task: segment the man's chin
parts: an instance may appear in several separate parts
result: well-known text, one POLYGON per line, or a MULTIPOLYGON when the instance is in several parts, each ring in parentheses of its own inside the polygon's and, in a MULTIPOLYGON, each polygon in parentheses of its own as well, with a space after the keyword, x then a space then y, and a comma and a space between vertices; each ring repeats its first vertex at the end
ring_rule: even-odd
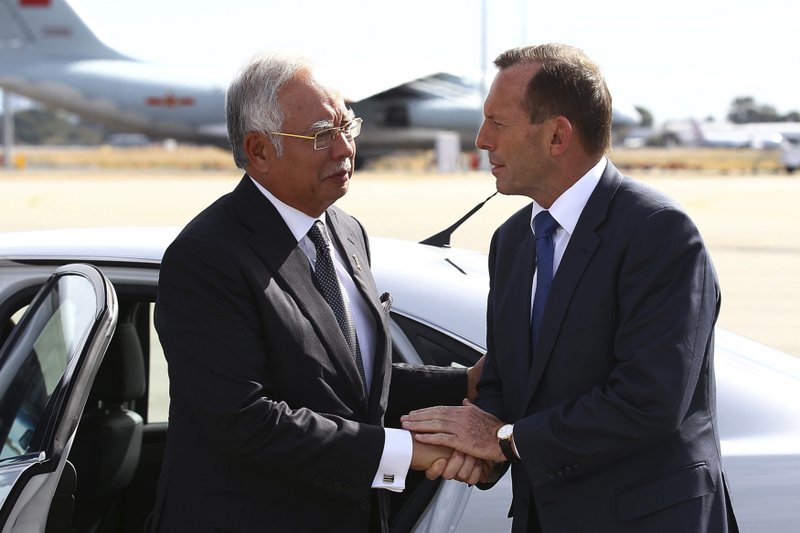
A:
POLYGON ((350 180, 346 179, 342 180, 333 178, 326 178, 323 182, 323 184, 325 195, 332 203, 342 197, 348 192, 350 180))

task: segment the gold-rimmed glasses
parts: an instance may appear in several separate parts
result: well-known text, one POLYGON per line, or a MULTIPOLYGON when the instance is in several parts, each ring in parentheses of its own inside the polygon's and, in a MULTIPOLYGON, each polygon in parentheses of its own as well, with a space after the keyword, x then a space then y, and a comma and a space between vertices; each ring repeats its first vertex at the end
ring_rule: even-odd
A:
POLYGON ((339 135, 343 134, 348 141, 352 140, 360 134, 362 122, 362 118, 355 118, 340 126, 326 129, 319 131, 313 136, 294 134, 282 132, 269 132, 270 135, 276 135, 297 138, 314 141, 314 150, 323 150, 330 147, 339 135))

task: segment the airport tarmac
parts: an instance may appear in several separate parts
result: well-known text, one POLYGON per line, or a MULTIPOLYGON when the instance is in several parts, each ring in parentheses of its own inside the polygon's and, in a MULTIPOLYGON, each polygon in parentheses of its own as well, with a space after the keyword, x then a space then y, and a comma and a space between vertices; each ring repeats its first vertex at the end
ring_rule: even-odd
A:
MULTIPOLYGON (((702 232, 718 271, 723 297, 719 326, 800 357, 800 262, 800 178, 784 175, 729 175, 650 172, 633 176, 673 196, 686 208, 702 232)), ((0 172, 0 231, 83 226, 182 225, 210 202, 233 188, 241 177, 238 171, 141 171, 29 170, 0 172)), ((361 171, 356 174, 349 193, 338 204, 363 222, 371 235, 420 240, 443 229, 494 192, 494 178, 487 172, 448 174, 361 171)), ((455 233, 453 245, 487 252, 492 232, 508 216, 526 203, 526 198, 497 196, 455 233)))

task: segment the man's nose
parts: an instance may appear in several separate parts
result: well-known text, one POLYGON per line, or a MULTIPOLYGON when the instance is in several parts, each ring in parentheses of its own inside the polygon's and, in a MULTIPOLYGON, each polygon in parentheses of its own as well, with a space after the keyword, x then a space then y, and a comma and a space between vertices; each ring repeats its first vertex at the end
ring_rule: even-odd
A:
POLYGON ((354 138, 349 138, 342 132, 339 133, 334 140, 330 148, 331 157, 334 159, 350 158, 355 154, 356 148, 356 142, 354 138))
POLYGON ((492 149, 491 141, 487 133, 486 123, 485 119, 482 123, 475 140, 475 146, 479 149, 488 151, 492 149))

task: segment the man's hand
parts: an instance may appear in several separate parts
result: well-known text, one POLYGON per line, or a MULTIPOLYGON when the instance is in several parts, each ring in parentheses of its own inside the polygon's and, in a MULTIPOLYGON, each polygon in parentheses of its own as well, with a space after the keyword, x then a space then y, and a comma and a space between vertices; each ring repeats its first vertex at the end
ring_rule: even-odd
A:
POLYGON ((468 382, 467 389, 467 397, 471 402, 474 401, 477 396, 477 385, 482 375, 485 356, 482 356, 473 366, 468 368, 467 375, 468 382))
POLYGON ((483 478, 487 468, 483 461, 446 447, 421 443, 413 439, 413 448, 411 470, 425 470, 426 477, 432 480, 442 477, 446 479, 453 479, 474 485, 483 478))
POLYGON ((492 466, 489 462, 466 455, 454 449, 449 460, 445 462, 440 460, 436 461, 430 468, 426 470, 426 476, 430 479, 435 479, 439 477, 450 480, 454 479, 471 485, 475 485, 479 482, 485 482, 492 470, 492 466))
POLYGON ((402 427, 414 433, 415 442, 449 447, 479 459, 484 459, 494 462, 502 462, 506 460, 497 440, 497 431, 504 423, 499 419, 475 406, 468 400, 464 400, 461 407, 433 407, 414 411, 401 417, 402 427))
POLYGON ((443 472, 453 452, 452 448, 427 444, 417 441, 412 432, 412 442, 413 446, 412 457, 410 468, 413 470, 426 470, 426 476, 430 479, 435 479, 440 476, 433 474, 441 469, 443 472), (427 474, 430 469, 431 474, 427 474))

